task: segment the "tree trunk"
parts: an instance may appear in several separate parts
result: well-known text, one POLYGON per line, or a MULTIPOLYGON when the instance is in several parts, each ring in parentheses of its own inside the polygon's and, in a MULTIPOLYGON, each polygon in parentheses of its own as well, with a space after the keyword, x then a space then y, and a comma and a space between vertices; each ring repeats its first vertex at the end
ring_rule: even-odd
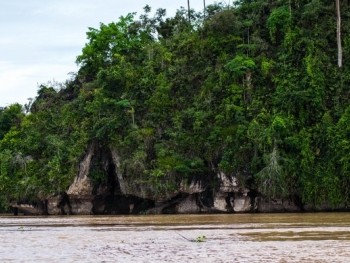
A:
POLYGON ((203 0, 203 4, 204 6, 203 13, 205 19, 206 13, 206 4, 205 0, 203 0))
POLYGON ((338 57, 338 67, 341 68, 342 66, 342 52, 341 35, 341 23, 340 6, 340 0, 336 0, 336 4, 337 22, 337 39, 338 57))
POLYGON ((191 18, 190 20, 190 0, 187 0, 188 6, 188 20, 190 23, 191 18))

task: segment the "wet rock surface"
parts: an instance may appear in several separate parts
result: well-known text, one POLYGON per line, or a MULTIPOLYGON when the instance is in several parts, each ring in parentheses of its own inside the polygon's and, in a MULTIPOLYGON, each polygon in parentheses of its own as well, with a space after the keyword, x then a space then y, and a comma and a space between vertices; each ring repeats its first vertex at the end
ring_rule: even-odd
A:
MULTIPOLYGON (((73 215, 108 214, 164 214, 211 213, 282 212, 325 211, 333 210, 327 205, 316 206, 302 203, 297 195, 282 199, 273 199, 262 196, 258 190, 244 185, 234 175, 227 175, 220 171, 190 178, 177 182, 177 186, 170 192, 160 194, 150 185, 131 178, 124 174, 121 168, 121 159, 116 149, 102 148, 96 143, 91 143, 79 166, 79 171, 67 191, 38 202, 25 210, 17 205, 13 206, 14 212, 24 212, 28 214, 44 214, 57 215, 68 214, 73 215)), ((349 210, 345 207, 341 210, 349 210)))

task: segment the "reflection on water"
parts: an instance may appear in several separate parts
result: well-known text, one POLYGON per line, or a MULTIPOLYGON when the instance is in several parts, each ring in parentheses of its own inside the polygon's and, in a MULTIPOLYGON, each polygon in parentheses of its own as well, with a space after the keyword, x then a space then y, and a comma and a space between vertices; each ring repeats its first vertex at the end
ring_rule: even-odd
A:
POLYGON ((145 216, 100 216, 34 217, 0 217, 0 262, 349 262, 350 256, 350 213, 320 213, 316 214, 241 214, 219 215, 167 215, 145 216), (194 242, 198 240, 206 242, 194 242), (205 236, 204 240, 199 238, 205 236))

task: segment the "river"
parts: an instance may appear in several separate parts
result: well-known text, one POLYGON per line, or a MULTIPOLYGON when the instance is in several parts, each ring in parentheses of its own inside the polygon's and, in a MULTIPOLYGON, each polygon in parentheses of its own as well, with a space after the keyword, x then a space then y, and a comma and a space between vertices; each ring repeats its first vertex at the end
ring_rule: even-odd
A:
POLYGON ((0 262, 148 262, 250 262, 350 262, 350 213, 311 213, 309 214, 246 214, 190 215, 118 216, 77 216, 47 217, 24 217, 0 216, 0 262))

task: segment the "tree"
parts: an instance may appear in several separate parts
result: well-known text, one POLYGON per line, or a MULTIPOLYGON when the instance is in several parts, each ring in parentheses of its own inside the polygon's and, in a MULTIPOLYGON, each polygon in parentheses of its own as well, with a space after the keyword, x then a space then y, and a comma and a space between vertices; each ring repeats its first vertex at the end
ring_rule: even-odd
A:
POLYGON ((191 15, 190 10, 190 0, 187 0, 188 10, 188 18, 189 24, 191 22, 190 15, 191 15))
POLYGON ((19 104, 14 104, 7 107, 2 110, 0 110, 0 140, 4 137, 7 132, 14 126, 19 126, 22 119, 24 115, 22 110, 22 106, 19 104))
MULTIPOLYGON (((350 201, 350 154, 350 118, 349 97, 350 69, 342 65, 342 60, 350 51, 348 14, 350 6, 343 1, 309 0, 236 0, 232 9, 222 3, 207 6, 204 0, 204 16, 191 10, 189 1, 174 16, 165 18, 165 9, 159 9, 154 17, 150 16, 151 9, 148 5, 138 21, 132 13, 110 24, 101 24, 98 29, 89 28, 88 41, 77 61, 81 67, 73 81, 58 89, 49 85, 41 85, 36 99, 24 107, 29 113, 24 116, 19 105, 0 109, 0 193, 0 205, 18 197, 51 194, 67 188, 78 171, 80 163, 89 144, 96 144, 101 155, 110 156, 110 150, 116 149, 120 158, 120 172, 135 190, 143 183, 154 196, 164 191, 178 192, 178 183, 196 178, 207 187, 206 194, 215 193, 218 172, 236 176, 248 188, 271 198, 285 198, 297 194, 306 204, 329 202, 338 206, 350 201), (338 64, 334 64, 338 53, 338 64)), ((106 174, 91 168, 91 177, 100 182, 106 174)), ((96 162, 103 161, 97 155, 96 162)))
POLYGON ((342 52, 341 35, 341 21, 340 4, 340 0, 336 0, 336 5, 337 23, 337 39, 338 57, 338 67, 341 68, 342 66, 342 52))

